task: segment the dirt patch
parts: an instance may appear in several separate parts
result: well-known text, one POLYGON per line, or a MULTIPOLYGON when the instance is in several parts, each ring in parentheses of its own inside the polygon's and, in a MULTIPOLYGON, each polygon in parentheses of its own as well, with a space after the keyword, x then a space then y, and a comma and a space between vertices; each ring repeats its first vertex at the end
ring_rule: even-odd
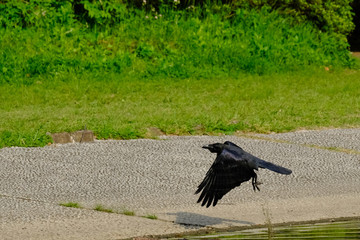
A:
POLYGON ((357 57, 355 58, 360 58, 360 52, 351 52, 352 56, 357 57))

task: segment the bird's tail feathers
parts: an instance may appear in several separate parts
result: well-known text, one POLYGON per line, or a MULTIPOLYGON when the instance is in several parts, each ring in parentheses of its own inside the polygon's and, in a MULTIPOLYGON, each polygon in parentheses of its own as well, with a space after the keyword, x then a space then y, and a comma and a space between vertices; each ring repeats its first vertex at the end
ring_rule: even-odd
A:
POLYGON ((269 162, 262 160, 259 159, 258 163, 259 167, 268 169, 275 172, 282 174, 288 175, 292 173, 292 170, 288 169, 284 167, 279 166, 270 162, 269 162))

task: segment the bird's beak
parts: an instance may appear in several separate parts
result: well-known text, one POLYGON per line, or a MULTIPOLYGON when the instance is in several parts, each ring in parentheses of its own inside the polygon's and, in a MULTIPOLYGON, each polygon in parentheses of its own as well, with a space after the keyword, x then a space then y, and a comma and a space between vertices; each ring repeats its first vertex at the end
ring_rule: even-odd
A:
POLYGON ((209 145, 206 145, 202 146, 202 148, 206 149, 210 149, 209 145))

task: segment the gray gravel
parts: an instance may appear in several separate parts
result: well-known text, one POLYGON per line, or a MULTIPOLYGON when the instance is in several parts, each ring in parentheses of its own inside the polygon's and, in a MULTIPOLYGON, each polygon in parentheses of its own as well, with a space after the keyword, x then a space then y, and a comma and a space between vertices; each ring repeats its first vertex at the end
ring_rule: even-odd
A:
POLYGON ((0 230, 6 239, 118 239, 138 236, 181 232, 191 229, 200 229, 211 226, 221 227, 260 224, 264 223, 264 208, 272 212, 273 222, 281 222, 311 220, 322 218, 360 216, 360 208, 355 204, 360 198, 360 155, 340 152, 301 145, 307 144, 360 150, 360 129, 335 129, 333 130, 300 132, 266 135, 267 138, 287 140, 287 143, 232 136, 218 136, 165 137, 161 140, 151 140, 147 139, 120 141, 97 141, 93 143, 69 144, 36 148, 8 148, 0 149, 0 221, 0 230), (200 147, 206 144, 231 140, 256 156, 294 170, 292 175, 286 176, 261 169, 258 173, 259 179, 264 183, 260 187, 262 191, 254 193, 250 183, 245 183, 225 196, 216 208, 202 208, 196 203, 197 197, 193 193, 216 156, 200 147), (135 211, 136 217, 98 212, 92 210, 98 203, 119 213, 125 209, 135 211), (62 207, 58 203, 71 201, 79 203, 86 209, 77 209, 62 207), (139 217, 148 214, 156 214, 161 220, 151 220, 139 217))
POLYGON ((285 133, 277 134, 255 134, 258 136, 287 141, 294 143, 314 145, 324 147, 329 147, 350 149, 360 151, 360 133, 359 129, 329 129, 325 130, 305 130, 294 132, 285 133))

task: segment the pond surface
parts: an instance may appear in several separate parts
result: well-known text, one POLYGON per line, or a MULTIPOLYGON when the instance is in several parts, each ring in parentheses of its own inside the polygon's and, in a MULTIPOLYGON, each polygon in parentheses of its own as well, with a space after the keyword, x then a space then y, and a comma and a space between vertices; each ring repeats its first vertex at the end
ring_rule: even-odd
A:
POLYGON ((308 224, 288 226, 278 227, 262 228, 245 230, 232 232, 220 232, 215 234, 200 236, 189 236, 182 239, 244 239, 248 240, 257 239, 318 239, 334 240, 343 239, 360 239, 360 220, 353 220, 351 221, 345 221, 328 223, 324 223, 308 224))

